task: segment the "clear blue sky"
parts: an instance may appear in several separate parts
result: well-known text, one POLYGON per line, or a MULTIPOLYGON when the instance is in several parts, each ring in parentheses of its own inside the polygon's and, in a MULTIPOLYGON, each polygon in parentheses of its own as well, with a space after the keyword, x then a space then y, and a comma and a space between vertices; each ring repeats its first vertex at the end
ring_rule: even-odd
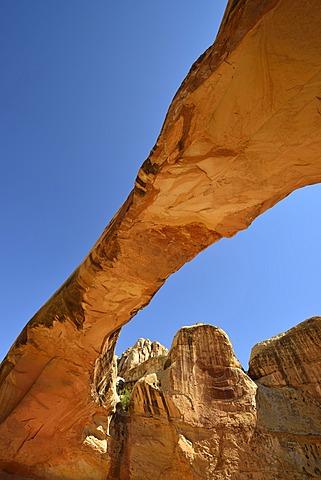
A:
MULTIPOLYGON (((39 0, 1 0, 0 5, 0 117, 1 267, 0 271, 1 329, 0 354, 2 358, 25 324, 80 263, 131 190, 138 170, 155 142, 172 98, 193 62, 214 40, 226 3, 220 0, 180 0, 112 2, 108 0, 57 0, 50 2, 39 0)), ((257 342, 287 329, 310 316, 320 314, 321 227, 319 218, 321 191, 317 185, 297 192, 254 222, 252 226, 232 239, 219 242, 171 277, 146 309, 138 314, 123 330, 118 348, 119 353, 142 337, 156 339, 169 347, 173 336, 181 326, 201 321, 221 326, 230 335, 238 356, 245 367, 252 346, 257 342)))

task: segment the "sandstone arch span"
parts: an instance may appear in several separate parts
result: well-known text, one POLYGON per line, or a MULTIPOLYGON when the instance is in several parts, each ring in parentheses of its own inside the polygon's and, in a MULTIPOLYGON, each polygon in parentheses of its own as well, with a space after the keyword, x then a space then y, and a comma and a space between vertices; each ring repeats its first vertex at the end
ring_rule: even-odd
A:
POLYGON ((208 246, 223 237, 229 237, 250 225, 254 218, 298 188, 321 181, 321 50, 320 46, 321 14, 318 0, 303 3, 298 0, 241 0, 229 2, 217 39, 193 66, 172 102, 157 142, 138 174, 133 190, 84 261, 65 283, 29 322, 9 352, 1 367, 0 403, 1 407, 0 444, 2 469, 52 479, 59 471, 81 479, 82 471, 91 472, 91 478, 100 478, 108 469, 108 458, 83 448, 83 438, 98 426, 111 405, 109 375, 113 349, 120 329, 140 309, 149 302, 168 276, 208 246))

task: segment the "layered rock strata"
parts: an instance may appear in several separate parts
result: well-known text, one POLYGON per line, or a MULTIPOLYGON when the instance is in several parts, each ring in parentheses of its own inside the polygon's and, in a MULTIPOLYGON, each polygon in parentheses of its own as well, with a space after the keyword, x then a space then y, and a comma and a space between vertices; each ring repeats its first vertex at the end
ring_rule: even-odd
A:
POLYGON ((321 478, 321 404, 319 367, 321 355, 321 318, 316 316, 278 337, 254 347, 250 365, 250 371, 255 380, 245 373, 236 358, 227 335, 219 328, 209 325, 197 325, 182 328, 175 337, 163 368, 138 379, 132 390, 128 412, 117 411, 111 423, 111 437, 108 444, 112 462, 111 478, 136 480, 157 478, 167 480, 173 480, 179 478, 217 480, 229 479, 244 480, 292 480, 321 478), (310 358, 305 364, 305 374, 292 386, 287 383, 267 380, 267 376, 253 373, 256 365, 260 364, 258 356, 269 359, 269 366, 262 360, 264 372, 270 371, 276 378, 293 369, 293 356, 297 359, 310 358), (278 345, 282 337, 282 348, 278 345), (292 350, 292 358, 287 354, 292 350), (314 389, 309 388, 313 382, 314 389))
POLYGON ((7 472, 42 479, 105 479, 110 468, 110 457, 88 444, 88 437, 107 442, 106 416, 113 413, 115 397, 112 367, 114 347, 121 327, 146 305, 169 276, 206 247, 224 237, 229 237, 250 225, 253 219, 298 188, 321 181, 321 125, 320 104, 321 94, 321 51, 320 47, 321 13, 319 0, 230 0, 215 42, 194 65, 173 100, 156 144, 140 169, 133 190, 86 258, 66 282, 27 324, 1 365, 0 381, 0 467, 7 472))
POLYGON ((255 381, 258 387, 257 402, 258 419, 257 428, 260 436, 255 446, 255 453, 260 456, 264 455, 270 462, 270 478, 298 480, 305 479, 321 479, 321 317, 313 317, 282 334, 254 347, 251 354, 249 374, 255 381))
POLYGON ((111 426, 112 440, 110 444, 111 452, 116 451, 121 453, 118 458, 113 458, 113 475, 117 478, 126 479, 158 478, 163 479, 226 478, 238 469, 239 457, 238 452, 245 448, 253 434, 256 422, 255 396, 256 386, 243 371, 233 352, 229 339, 221 329, 208 325, 198 325, 181 329, 175 337, 163 369, 140 379, 133 388, 128 412, 125 416, 125 432, 122 448, 117 444, 119 423, 118 416, 123 413, 116 414, 111 426))

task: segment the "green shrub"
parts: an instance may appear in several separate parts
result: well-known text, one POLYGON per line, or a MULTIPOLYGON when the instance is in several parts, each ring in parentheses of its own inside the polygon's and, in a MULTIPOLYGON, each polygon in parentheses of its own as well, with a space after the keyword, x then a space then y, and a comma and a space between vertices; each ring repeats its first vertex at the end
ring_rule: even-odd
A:
POLYGON ((125 388, 119 391, 119 396, 123 411, 127 411, 128 409, 131 394, 131 390, 125 388))

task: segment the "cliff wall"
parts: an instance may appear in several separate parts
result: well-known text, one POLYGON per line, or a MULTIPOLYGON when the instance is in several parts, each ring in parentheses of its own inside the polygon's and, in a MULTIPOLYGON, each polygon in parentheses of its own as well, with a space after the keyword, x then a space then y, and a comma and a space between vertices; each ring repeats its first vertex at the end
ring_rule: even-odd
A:
POLYGON ((177 478, 219 480, 230 478, 240 480, 286 480, 321 479, 321 396, 320 392, 321 326, 321 317, 314 317, 279 336, 257 345, 253 349, 249 373, 244 372, 236 358, 227 335, 220 329, 211 325, 197 325, 182 328, 175 337, 163 367, 139 379, 133 387, 127 413, 119 409, 112 420, 109 447, 113 467, 111 473, 113 479, 148 479, 155 478, 173 480, 177 478), (262 373, 256 371, 257 366, 262 373))

